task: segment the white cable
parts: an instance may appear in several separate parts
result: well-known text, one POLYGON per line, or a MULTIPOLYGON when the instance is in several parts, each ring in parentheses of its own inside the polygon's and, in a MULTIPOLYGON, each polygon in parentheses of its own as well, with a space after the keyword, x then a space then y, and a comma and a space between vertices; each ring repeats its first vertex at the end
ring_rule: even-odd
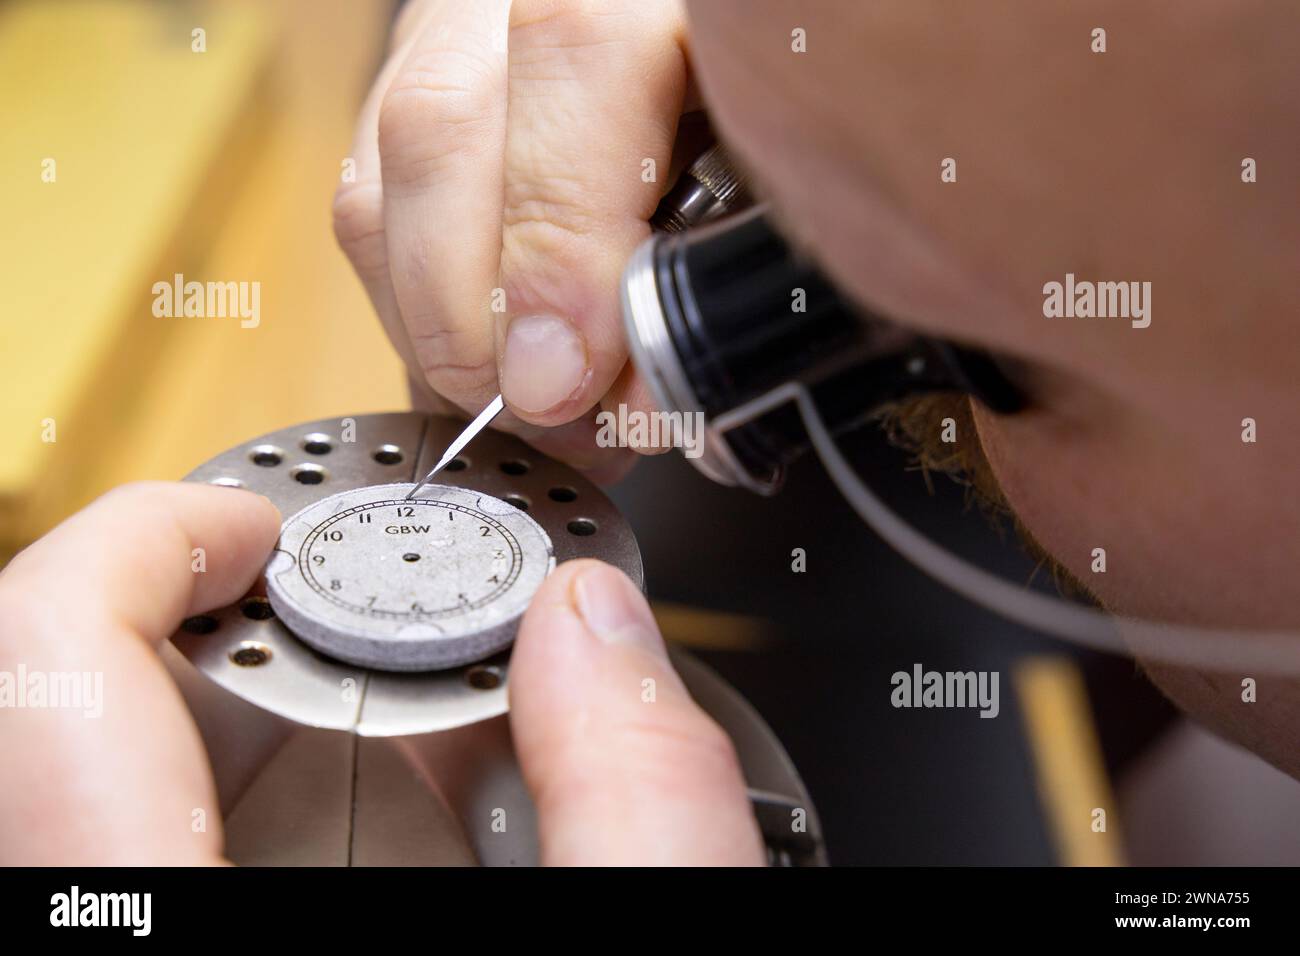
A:
POLYGON ((946 550, 910 525, 872 493, 843 457, 817 411, 810 394, 801 383, 790 382, 725 417, 735 422, 748 420, 777 405, 795 401, 813 445, 834 483, 859 516, 884 540, 910 562, 964 597, 1028 628, 1098 649, 1158 661, 1247 676, 1252 670, 1300 676, 1300 634, 1272 631, 1225 631, 1164 624, 1130 618, 1122 618, 1013 585, 946 550))

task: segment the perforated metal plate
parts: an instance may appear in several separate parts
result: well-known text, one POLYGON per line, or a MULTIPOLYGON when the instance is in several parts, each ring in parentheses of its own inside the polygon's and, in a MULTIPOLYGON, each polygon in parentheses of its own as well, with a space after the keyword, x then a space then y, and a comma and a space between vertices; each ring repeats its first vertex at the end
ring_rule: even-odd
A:
MULTIPOLYGON (((435 672, 393 673, 342 661, 310 647, 287 629, 265 597, 265 583, 238 604, 190 621, 173 638, 173 643, 200 671, 234 694, 266 710, 305 725, 351 731, 368 736, 410 735, 462 726, 506 712, 507 650, 485 660, 435 672)), ((193 471, 186 480, 245 487, 268 496, 286 518, 332 495, 371 486, 409 482, 426 471, 463 426, 463 422, 411 412, 320 420, 270 433, 231 448, 193 471)), ((629 526, 604 494, 574 470, 547 458, 510 436, 489 429, 477 437, 464 456, 437 477, 440 483, 485 494, 525 511, 552 541, 556 562, 592 556, 618 566, 641 586, 643 579, 641 558, 629 526)))

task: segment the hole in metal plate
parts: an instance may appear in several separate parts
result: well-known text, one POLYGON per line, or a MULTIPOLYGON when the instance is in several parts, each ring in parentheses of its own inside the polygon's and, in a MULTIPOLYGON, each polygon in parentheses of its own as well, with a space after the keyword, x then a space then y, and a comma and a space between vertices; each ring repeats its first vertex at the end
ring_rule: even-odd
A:
POLYGON ((316 485, 322 483, 327 476, 325 469, 318 465, 308 463, 295 466, 290 473, 294 480, 304 485, 316 485))

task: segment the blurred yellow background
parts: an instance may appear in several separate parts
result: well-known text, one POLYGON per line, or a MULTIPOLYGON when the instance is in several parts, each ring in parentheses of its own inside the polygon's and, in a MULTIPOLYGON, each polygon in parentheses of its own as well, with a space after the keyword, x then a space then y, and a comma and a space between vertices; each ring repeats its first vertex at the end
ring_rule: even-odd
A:
POLYGON ((5 332, 0 384, 0 561, 106 489, 139 478, 177 479, 215 453, 259 433, 311 418, 402 408, 408 404, 401 365, 386 340, 360 285, 333 241, 329 206, 351 146, 354 118, 382 54, 393 6, 384 0, 218 0, 209 3, 162 0, 13 0, 0 7, 0 186, 0 326, 5 332), (249 329, 234 317, 155 317, 153 287, 179 273, 188 281, 260 283, 260 324, 249 329), (207 49, 196 53, 196 29, 207 49))

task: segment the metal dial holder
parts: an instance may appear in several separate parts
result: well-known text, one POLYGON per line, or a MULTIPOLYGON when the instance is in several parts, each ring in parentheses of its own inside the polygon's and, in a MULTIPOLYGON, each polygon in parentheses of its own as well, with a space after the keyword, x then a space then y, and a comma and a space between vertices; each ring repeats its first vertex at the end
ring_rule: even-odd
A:
MULTIPOLYGON (((256 596, 191 622, 173 637, 173 643, 197 669, 229 691, 263 709, 307 726, 351 731, 364 736, 399 736, 450 729, 505 713, 508 652, 447 670, 402 674, 351 664, 317 653, 288 631, 263 597, 256 596)), ((376 485, 410 482, 424 473, 461 427, 455 420, 410 413, 394 413, 319 421, 269 434, 217 456, 186 476, 186 480, 249 488, 270 498, 286 518, 331 494, 376 485)), ((521 507, 550 535, 556 562, 590 556, 616 565, 642 586, 642 564, 632 531, 609 499, 576 471, 544 457, 516 439, 497 431, 484 431, 458 465, 439 474, 440 484, 469 488, 521 507)))
MULTIPOLYGON (((444 670, 400 673, 346 663, 312 649, 285 626, 266 597, 264 579, 242 601, 186 622, 163 655, 191 708, 212 761, 226 826, 227 852, 236 863, 327 865, 466 863, 507 865, 537 862, 538 847, 534 811, 514 757, 506 715, 509 650, 444 670), (513 820, 508 836, 498 833, 491 815, 505 807, 513 820)), ((408 411, 327 419, 283 429, 235 446, 195 469, 184 480, 248 488, 269 497, 287 518, 339 492, 408 482, 425 473, 464 423, 408 411)), ((631 529, 612 502, 580 474, 500 432, 485 431, 438 481, 522 507, 552 541, 555 562, 590 556, 617 566, 644 588, 641 556, 631 529)), ((673 664, 696 700, 734 741, 772 864, 824 865, 826 856, 814 807, 791 761, 764 722, 739 694, 688 653, 669 645, 673 664), (792 830, 792 814, 805 822, 792 830)))

